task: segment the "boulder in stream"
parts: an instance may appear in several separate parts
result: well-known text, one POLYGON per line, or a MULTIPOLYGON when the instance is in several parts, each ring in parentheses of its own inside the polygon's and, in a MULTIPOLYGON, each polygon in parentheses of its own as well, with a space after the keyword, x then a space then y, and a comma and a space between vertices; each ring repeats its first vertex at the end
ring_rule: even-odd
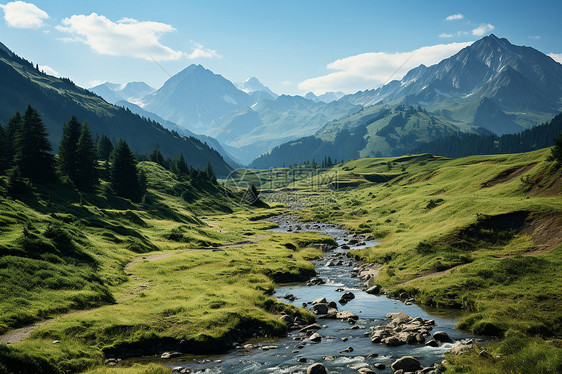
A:
POLYGON ((433 334, 433 339, 439 342, 446 343, 452 342, 452 340, 446 332, 442 331, 438 331, 433 334))
POLYGON ((379 295, 381 291, 381 289, 380 285, 376 285, 371 287, 366 290, 366 293, 374 295, 379 295))
POLYGON ((316 277, 311 279, 307 282, 307 286, 313 286, 318 285, 325 284, 325 281, 323 279, 316 277))
POLYGON ((416 371, 421 369, 421 365, 419 361, 413 357, 411 356, 404 356, 392 363, 391 367, 393 371, 403 370, 405 372, 416 372, 416 371))
POLYGON ((307 374, 327 374, 327 371, 323 364, 319 363, 314 363, 316 364, 310 365, 307 369, 307 374))
POLYGON ((309 338, 310 341, 315 342, 320 342, 322 340, 322 336, 321 335, 317 333, 313 333, 309 338))

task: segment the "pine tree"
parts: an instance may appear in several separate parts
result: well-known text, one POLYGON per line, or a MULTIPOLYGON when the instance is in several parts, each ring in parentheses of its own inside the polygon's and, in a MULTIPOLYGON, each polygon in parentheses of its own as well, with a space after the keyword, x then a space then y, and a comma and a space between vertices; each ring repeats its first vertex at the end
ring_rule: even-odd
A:
POLYGON ((116 195, 123 197, 128 198, 134 201, 140 201, 142 192, 139 185, 139 178, 135 159, 127 143, 123 140, 119 139, 111 155, 111 168, 110 172, 111 186, 116 195))
POLYGON ((555 139, 555 143, 553 148, 551 150, 553 159, 559 164, 562 164, 562 131, 559 136, 555 139))
POLYGON ((59 146, 58 161, 59 170, 62 175, 67 176, 75 183, 76 183, 78 168, 78 154, 77 147, 81 132, 81 126, 76 117, 72 116, 69 121, 64 124, 62 138, 59 146))
POLYGON ((191 175, 190 170, 184 157, 182 153, 179 154, 179 155, 175 157, 172 161, 172 172, 173 172, 179 177, 187 177, 191 175))
POLYGON ((22 125, 22 118, 19 112, 15 112, 9 121, 7 127, 6 131, 7 143, 7 147, 6 152, 7 158, 11 166, 13 165, 15 153, 15 147, 16 137, 22 125))
POLYGON ((22 177, 29 178, 35 182, 44 182, 53 181, 55 178, 53 154, 51 154, 52 148, 47 136, 46 129, 38 112, 29 105, 24 114, 22 124, 16 135, 14 162, 22 177))
POLYGON ((88 122, 84 120, 77 146, 77 170, 75 184, 78 189, 86 191, 93 191, 99 182, 98 178, 97 161, 97 152, 93 142, 89 127, 88 122))
POLYGON ((139 199, 140 199, 146 194, 148 185, 148 178, 146 174, 143 170, 140 170, 138 175, 139 193, 139 199))
POLYGON ((214 184, 217 184, 217 179, 211 164, 210 161, 209 161, 204 171, 207 178, 210 181, 214 184))
POLYGON ((98 159, 104 161, 109 160, 111 154, 113 150, 113 145, 110 139, 109 139, 105 134, 100 137, 99 138, 96 144, 97 149, 98 159))
POLYGON ((8 169, 10 164, 8 156, 8 148, 9 148, 8 144, 7 129, 3 127, 0 123, 0 173, 2 173, 8 169))
POLYGON ((248 189, 245 195, 246 197, 247 202, 251 204, 254 204, 258 202, 260 192, 259 192, 254 184, 250 184, 248 187, 248 189))
POLYGON ((165 165, 165 161, 163 156, 159 149, 158 145, 152 152, 149 156, 149 160, 157 163, 163 166, 165 165))

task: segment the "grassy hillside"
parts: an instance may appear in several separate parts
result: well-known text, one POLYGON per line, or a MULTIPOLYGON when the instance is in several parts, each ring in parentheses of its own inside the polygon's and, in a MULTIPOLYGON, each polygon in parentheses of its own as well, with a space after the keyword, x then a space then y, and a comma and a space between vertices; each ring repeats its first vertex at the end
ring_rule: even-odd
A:
POLYGON ((92 135, 107 135, 114 143, 120 138, 125 139, 135 153, 148 154, 158 145, 166 157, 173 157, 180 153, 196 168, 203 168, 210 161, 217 173, 226 175, 231 169, 219 153, 196 138, 181 136, 177 133, 169 131, 156 122, 144 119, 128 110, 108 103, 98 96, 76 85, 68 79, 62 79, 47 75, 35 69, 29 62, 14 55, 9 55, 0 49, 0 122, 6 124, 16 110, 22 112, 30 104, 41 113, 52 143, 56 151, 62 135, 63 124, 74 114, 81 122, 88 119, 92 135))
MULTIPOLYGON (((264 208, 233 204, 219 185, 203 186, 178 181, 175 176, 153 162, 138 164, 147 174, 149 192, 141 205, 104 193, 105 183, 97 194, 79 194, 69 187, 32 187, 14 199, 3 194, 7 181, 2 179, 1 217, 0 295, 4 300, 0 314, 2 332, 40 322, 24 339, 10 347, 0 346, 0 362, 30 368, 27 372, 158 373, 167 369, 153 365, 114 369, 102 367, 105 358, 152 354, 168 350, 191 352, 221 351, 253 335, 280 335, 287 329, 277 316, 282 310, 308 320, 308 313, 279 303, 270 295, 275 283, 306 279, 314 272, 309 260, 321 254, 309 243, 333 240, 315 233, 282 234, 265 231, 271 225, 258 219, 286 211, 283 207, 264 208)), ((560 274, 562 247, 562 168, 547 160, 549 149, 527 153, 448 159, 427 154, 390 158, 357 159, 342 163, 322 175, 291 182, 290 169, 273 171, 244 176, 249 180, 265 179, 267 190, 287 190, 306 198, 327 195, 331 199, 314 199, 300 214, 306 219, 338 223, 381 240, 381 246, 351 252, 353 256, 381 265, 376 281, 389 293, 407 292, 422 304, 467 310, 457 327, 493 337, 486 349, 499 358, 485 361, 478 354, 480 347, 462 356, 448 356, 451 372, 512 373, 558 373, 562 368, 561 328, 562 280, 560 274)))
MULTIPOLYGON (((282 235, 263 231, 271 225, 255 219, 284 211, 281 207, 271 208, 233 204, 220 186, 204 186, 178 181, 174 175, 153 162, 143 162, 138 165, 148 176, 148 192, 143 203, 135 204, 105 193, 105 181, 98 193, 80 194, 67 185, 30 186, 16 197, 6 196, 7 178, 0 178, 0 286, 0 333, 12 332, 17 328, 39 323, 22 341, 8 347, 0 345, 0 372, 10 372, 17 368, 26 372, 75 372, 97 368, 107 357, 149 354, 168 348, 187 352, 220 351, 252 335, 280 335, 287 329, 276 315, 289 307, 278 303, 270 296, 274 282, 303 280, 315 272, 307 260, 319 256, 319 249, 307 247, 312 242, 332 240, 317 234, 282 235)), ((288 313, 301 314, 305 320, 311 317, 304 312, 290 309, 288 313)), ((153 369, 142 367, 131 371, 140 372, 153 369)))
MULTIPOLYGON (((562 168, 547 160, 549 149, 521 154, 471 157, 452 159, 422 155, 383 159, 361 159, 349 161, 331 169, 332 178, 339 180, 323 186, 324 191, 337 190, 334 204, 313 206, 302 214, 305 218, 344 224, 354 230, 372 235, 383 243, 379 246, 352 252, 355 257, 383 265, 375 282, 390 292, 407 292, 421 303, 435 306, 467 309, 467 315, 459 321, 459 328, 504 339, 492 344, 489 349, 505 357, 492 366, 478 363, 478 354, 455 358, 455 370, 477 372, 558 372, 562 367, 561 339, 562 333, 562 278, 559 273, 562 263, 562 168), (530 370, 517 369, 518 364, 530 370), (521 357, 526 357, 524 366, 521 357)), ((292 187, 309 185, 305 179, 292 187)))
POLYGON ((260 168, 279 167, 283 165, 298 164, 305 160, 319 160, 329 156, 333 158, 347 160, 351 158, 400 155, 408 153, 414 148, 426 142, 461 132, 477 133, 480 129, 465 124, 425 110, 420 107, 415 107, 400 105, 391 106, 382 104, 378 104, 363 109, 343 118, 329 122, 313 136, 298 139, 281 145, 262 155, 253 161, 250 166, 260 168))

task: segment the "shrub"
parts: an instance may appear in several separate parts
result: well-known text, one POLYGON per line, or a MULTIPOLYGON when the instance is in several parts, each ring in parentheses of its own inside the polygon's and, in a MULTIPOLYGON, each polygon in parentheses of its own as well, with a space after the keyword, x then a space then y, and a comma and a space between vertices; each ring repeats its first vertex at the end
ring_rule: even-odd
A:
POLYGON ((493 322, 487 321, 479 321, 473 325, 472 331, 476 334, 497 337, 503 337, 503 329, 493 322))
POLYGON ((0 345, 0 374, 8 373, 31 374, 49 374, 58 372, 48 361, 42 358, 28 355, 6 345, 0 345))

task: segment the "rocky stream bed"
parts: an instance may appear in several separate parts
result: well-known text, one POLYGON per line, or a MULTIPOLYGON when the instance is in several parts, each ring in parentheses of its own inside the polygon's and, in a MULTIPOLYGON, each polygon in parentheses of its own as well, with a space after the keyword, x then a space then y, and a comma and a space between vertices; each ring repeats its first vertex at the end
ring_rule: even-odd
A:
MULTIPOLYGON (((374 282, 377 270, 375 264, 363 264, 345 255, 350 249, 373 246, 380 244, 368 237, 350 232, 338 226, 321 223, 300 223, 293 215, 284 215, 267 219, 279 226, 271 231, 282 232, 317 231, 333 237, 339 245, 334 248, 323 248, 324 254, 322 258, 313 262, 318 275, 304 284, 281 285, 275 292, 280 301, 309 309, 316 316, 316 323, 307 325, 297 318, 287 315, 280 316, 289 326, 288 336, 281 338, 256 338, 252 340, 233 344, 233 349, 226 354, 205 356, 183 355, 173 352, 163 352, 160 356, 172 368, 174 373, 327 373, 437 373, 446 352, 452 349, 458 353, 469 348, 476 337, 455 330, 454 325, 458 317, 458 311, 421 309, 407 294, 387 295, 374 282)), ((153 362, 154 357, 145 359, 153 362)))

